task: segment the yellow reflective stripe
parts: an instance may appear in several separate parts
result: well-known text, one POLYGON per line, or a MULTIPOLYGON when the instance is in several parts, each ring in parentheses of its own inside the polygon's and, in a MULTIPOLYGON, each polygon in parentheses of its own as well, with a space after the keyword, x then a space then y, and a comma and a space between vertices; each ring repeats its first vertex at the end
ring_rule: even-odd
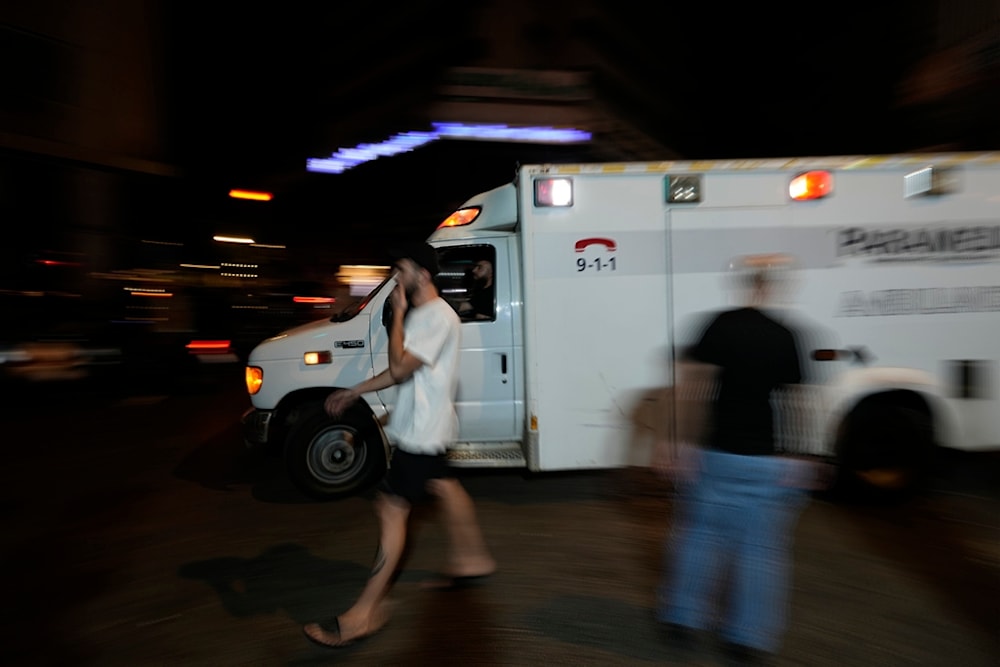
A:
POLYGON ((579 164, 537 165, 534 173, 561 174, 610 173, 645 173, 733 171, 746 171, 763 170, 786 171, 815 169, 846 170, 878 169, 921 164, 945 166, 974 163, 984 165, 1000 165, 1000 152, 979 152, 981 153, 898 154, 857 156, 806 157, 750 159, 641 162, 626 162, 579 164))

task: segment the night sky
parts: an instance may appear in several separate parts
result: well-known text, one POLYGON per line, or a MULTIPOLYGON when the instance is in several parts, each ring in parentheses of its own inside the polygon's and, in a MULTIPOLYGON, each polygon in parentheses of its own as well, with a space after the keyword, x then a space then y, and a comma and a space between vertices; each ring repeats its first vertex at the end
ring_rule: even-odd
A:
MULTIPOLYGON (((157 4, 155 39, 158 117, 164 153, 157 161, 177 167, 182 176, 167 184, 137 175, 119 189, 125 202, 121 216, 134 235, 145 229, 195 236, 218 230, 327 246, 338 255, 372 258, 371 248, 396 235, 424 236, 454 207, 476 193, 511 180, 519 163, 601 161, 602 146, 555 146, 448 141, 435 143, 403 156, 379 160, 337 176, 306 174, 305 160, 364 142, 378 142, 399 131, 426 129, 428 106, 438 98, 436 87, 449 67, 476 67, 584 71, 590 76, 595 98, 633 126, 677 156, 694 159, 904 152, 949 142, 940 124, 915 122, 896 103, 899 83, 920 59, 934 50, 935 3, 928 1, 869 3, 863 11, 783 0, 767 3, 648 3, 635 0, 515 0, 475 3, 459 0, 323 4, 286 2, 264 8, 222 0, 210 6, 184 1, 157 4), (274 191, 276 199, 265 207, 230 200, 225 194, 233 186, 274 191)), ((40 169, 33 185, 35 164, 47 161, 33 157, 10 172, 17 192, 37 191, 35 198, 19 196, 25 217, 35 217, 32 201, 45 200, 51 221, 67 218, 73 199, 45 195, 50 172, 40 169)), ((973 142, 967 149, 991 149, 973 142)))
POLYGON ((415 10, 400 2, 380 2, 377 9, 338 6, 329 9, 292 5, 259 13, 245 10, 197 16, 177 8, 166 21, 172 143, 176 159, 201 177, 220 174, 273 179, 299 171, 306 158, 413 127, 444 68, 489 63, 502 67, 501 43, 541 69, 573 69, 572 59, 561 52, 582 43, 604 62, 593 74, 597 95, 618 107, 637 126, 687 158, 740 157, 895 151, 920 143, 891 119, 893 87, 920 52, 921 2, 911 3, 909 12, 897 11, 895 2, 870 4, 862 14, 788 2, 726 4, 724 13, 709 3, 676 3, 657 6, 634 2, 597 2, 599 18, 570 16, 562 25, 556 9, 490 39, 476 32, 474 3, 437 0, 415 10))
POLYGON ((920 54, 927 3, 911 3, 900 13, 894 3, 871 3, 862 14, 792 2, 725 4, 725 11, 708 3, 592 2, 597 12, 585 16, 566 10, 570 3, 554 2, 510 27, 496 26, 486 38, 473 3, 436 0, 419 5, 389 1, 374 6, 320 7, 293 3, 258 13, 239 8, 197 15, 184 4, 172 5, 165 20, 166 67, 171 157, 203 192, 214 193, 236 185, 273 190, 279 197, 266 215, 207 197, 202 216, 260 218, 258 227, 270 228, 281 217, 283 230, 346 230, 361 244, 393 232, 425 235, 446 212, 472 194, 510 180, 517 162, 592 160, 587 148, 453 142, 426 147, 406 156, 380 160, 338 176, 305 174, 304 160, 364 141, 379 141, 396 132, 420 128, 436 82, 447 67, 479 65, 591 70, 596 96, 622 111, 632 124, 685 158, 722 158, 893 152, 928 143, 900 122, 893 106, 894 86, 920 54), (593 56, 577 63, 570 56, 582 47, 593 56), (374 217, 391 221, 374 226, 374 217))

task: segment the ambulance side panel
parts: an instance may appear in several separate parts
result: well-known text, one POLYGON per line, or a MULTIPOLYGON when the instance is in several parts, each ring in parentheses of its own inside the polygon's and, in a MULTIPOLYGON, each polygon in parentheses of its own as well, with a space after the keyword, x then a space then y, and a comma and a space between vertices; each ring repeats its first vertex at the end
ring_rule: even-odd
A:
POLYGON ((669 267, 662 174, 573 175, 573 204, 565 208, 543 208, 534 205, 533 180, 546 176, 544 167, 522 168, 519 181, 524 303, 528 468, 535 470, 585 469, 649 464, 649 432, 635 426, 634 413, 670 379, 670 332, 668 324, 669 267))
POLYGON ((1000 444, 1000 366, 1000 196, 1000 168, 980 165, 955 169, 954 192, 934 196, 904 197, 904 177, 915 167, 836 170, 834 194, 812 202, 791 202, 786 193, 791 171, 708 172, 704 182, 705 199, 701 204, 672 206, 670 219, 678 339, 693 335, 685 323, 698 321, 700 313, 734 305, 736 293, 728 281, 727 263, 743 254, 782 252, 794 256, 799 265, 785 298, 798 323, 819 337, 805 339, 811 349, 830 347, 863 348, 869 356, 868 365, 820 364, 814 377, 826 385, 821 402, 816 405, 825 422, 814 426, 823 432, 802 448, 808 453, 829 454, 835 428, 858 399, 871 392, 895 388, 912 389, 930 398, 938 444, 971 450, 993 448, 1000 444), (752 195, 757 205, 749 209, 745 204, 752 195))

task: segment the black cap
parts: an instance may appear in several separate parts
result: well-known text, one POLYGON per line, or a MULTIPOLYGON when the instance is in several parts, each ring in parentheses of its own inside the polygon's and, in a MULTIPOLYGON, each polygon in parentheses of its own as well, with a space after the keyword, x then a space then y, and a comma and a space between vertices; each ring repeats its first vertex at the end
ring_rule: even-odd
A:
POLYGON ((409 259, 429 272, 433 278, 439 271, 437 255, 436 251, 433 247, 426 243, 413 243, 406 245, 389 249, 389 254, 392 260, 409 259))

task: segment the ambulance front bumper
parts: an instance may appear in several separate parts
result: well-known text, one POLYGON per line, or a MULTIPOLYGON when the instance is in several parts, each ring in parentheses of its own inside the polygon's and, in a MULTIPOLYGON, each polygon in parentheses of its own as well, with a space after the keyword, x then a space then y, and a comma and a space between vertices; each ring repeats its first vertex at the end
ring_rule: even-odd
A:
POLYGON ((244 441, 248 448, 252 448, 267 445, 269 440, 271 420, 275 413, 270 410, 261 410, 254 407, 250 407, 243 414, 241 419, 244 441))

